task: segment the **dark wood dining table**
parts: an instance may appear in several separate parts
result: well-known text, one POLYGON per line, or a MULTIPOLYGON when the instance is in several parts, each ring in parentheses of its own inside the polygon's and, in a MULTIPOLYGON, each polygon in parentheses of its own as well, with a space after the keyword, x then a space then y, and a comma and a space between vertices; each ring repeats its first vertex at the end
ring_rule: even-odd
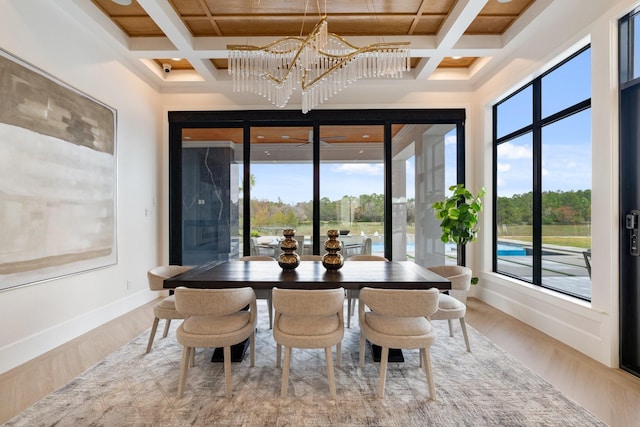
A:
POLYGON ((217 261, 196 267, 182 274, 164 280, 164 288, 172 289, 181 286, 196 288, 222 288, 250 286, 255 289, 270 289, 274 287, 293 289, 325 289, 341 287, 355 290, 365 287, 403 289, 426 289, 434 287, 444 291, 451 288, 450 281, 410 261, 394 261, 390 262, 370 261, 346 261, 341 269, 334 271, 327 270, 320 261, 302 261, 295 270, 283 270, 277 262, 252 261, 217 261))
MULTIPOLYGON (((196 288, 214 289, 250 286, 256 290, 271 289, 275 287, 291 289, 319 289, 342 288, 356 290, 366 287, 401 289, 428 289, 433 287, 443 290, 451 289, 451 281, 409 261, 394 261, 390 262, 372 261, 346 261, 343 267, 335 271, 326 270, 321 261, 302 261, 295 270, 283 270, 277 262, 259 261, 217 261, 196 267, 184 273, 164 280, 163 288, 172 289, 181 286, 196 288)), ((243 359, 246 348, 246 342, 232 347, 232 361, 237 362, 243 359)), ((388 361, 393 362, 403 362, 403 356, 399 349, 391 349, 388 361)), ((212 357, 213 362, 223 362, 222 349, 216 349, 212 357)), ((380 347, 372 346, 375 361, 380 361, 380 347)))

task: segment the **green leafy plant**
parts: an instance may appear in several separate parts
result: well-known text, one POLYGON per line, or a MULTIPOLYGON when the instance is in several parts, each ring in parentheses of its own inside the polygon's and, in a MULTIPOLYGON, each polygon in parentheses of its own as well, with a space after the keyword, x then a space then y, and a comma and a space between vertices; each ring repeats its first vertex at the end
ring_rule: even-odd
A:
MULTIPOLYGON (((442 232, 441 240, 445 243, 452 242, 463 246, 468 243, 476 240, 479 227, 478 221, 480 213, 482 209, 482 198, 487 191, 482 187, 475 196, 461 184, 449 187, 453 194, 444 200, 432 203, 436 217, 440 221, 440 225, 442 232)), ((475 285, 479 282, 477 277, 473 277, 471 283, 475 285)), ((458 252, 458 263, 461 263, 461 252, 458 252)))
POLYGON ((441 240, 445 243, 452 242, 458 244, 463 245, 476 240, 478 229, 478 218, 482 208, 482 198, 487 191, 482 187, 475 196, 461 184, 448 187, 454 193, 450 196, 442 201, 433 202, 433 207, 435 211, 436 218, 441 221, 440 225, 442 232, 441 240))

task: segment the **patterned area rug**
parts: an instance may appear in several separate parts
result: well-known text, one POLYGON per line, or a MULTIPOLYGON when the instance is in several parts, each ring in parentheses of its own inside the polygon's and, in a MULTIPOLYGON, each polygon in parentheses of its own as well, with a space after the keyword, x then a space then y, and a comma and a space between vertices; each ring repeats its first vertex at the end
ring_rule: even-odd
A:
POLYGON ((371 349, 367 348, 364 369, 358 367, 359 330, 356 315, 344 336, 342 366, 336 369, 337 400, 330 400, 323 350, 293 349, 288 398, 280 399, 281 370, 275 368, 275 344, 268 326, 267 307, 259 302, 259 322, 257 334, 256 366, 250 369, 248 352, 243 362, 232 364, 233 398, 225 399, 223 365, 210 362, 213 349, 197 349, 195 368, 190 369, 184 397, 177 400, 177 383, 182 349, 175 339, 175 324, 167 339, 157 336, 151 354, 145 355, 148 330, 69 383, 38 402, 8 422, 6 426, 178 426, 201 425, 238 426, 477 426, 603 426, 603 423, 473 329, 469 328, 472 352, 467 354, 458 323, 454 337, 449 337, 447 322, 434 322, 438 331, 437 341, 431 350, 437 399, 429 400, 425 373, 419 366, 419 351, 403 350, 405 362, 389 363, 384 400, 376 399, 379 364, 372 361, 371 349))

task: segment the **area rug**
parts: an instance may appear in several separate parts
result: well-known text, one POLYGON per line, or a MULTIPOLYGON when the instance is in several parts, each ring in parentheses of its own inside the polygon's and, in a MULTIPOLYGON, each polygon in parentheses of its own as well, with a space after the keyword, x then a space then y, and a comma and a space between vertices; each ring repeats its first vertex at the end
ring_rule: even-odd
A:
POLYGON ((69 383, 41 400, 8 422, 7 426, 271 426, 503 426, 604 426, 602 422, 472 328, 468 330, 472 351, 467 353, 459 328, 453 338, 449 336, 446 321, 434 322, 439 333, 431 351, 437 400, 429 399, 425 373, 419 366, 419 352, 415 350, 404 351, 404 363, 389 363, 384 399, 376 398, 380 364, 372 362, 371 349, 367 348, 364 369, 358 366, 359 329, 356 315, 344 333, 342 366, 336 369, 337 400, 330 400, 323 350, 293 350, 288 397, 280 398, 281 370, 275 367, 275 343, 268 325, 266 305, 260 305, 255 368, 250 368, 248 353, 242 362, 232 364, 233 398, 225 398, 223 365, 211 362, 212 349, 197 349, 196 366, 189 370, 184 398, 177 399, 177 383, 182 349, 175 339, 175 324, 167 338, 156 338, 151 354, 144 354, 148 337, 148 330, 69 383))

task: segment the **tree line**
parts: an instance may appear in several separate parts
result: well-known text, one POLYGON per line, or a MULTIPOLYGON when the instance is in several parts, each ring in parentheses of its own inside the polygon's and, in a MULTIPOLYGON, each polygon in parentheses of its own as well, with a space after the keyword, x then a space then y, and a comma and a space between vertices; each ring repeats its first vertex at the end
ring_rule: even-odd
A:
MULTIPOLYGON (((570 225, 590 223, 591 219, 591 190, 551 191, 542 192, 542 225, 570 225)), ((497 224, 514 224, 531 225, 533 221, 533 191, 522 194, 517 194, 510 197, 498 197, 496 211, 497 224)))
MULTIPOLYGON (((336 200, 331 200, 327 197, 320 198, 320 217, 322 221, 335 222, 346 220, 350 222, 382 222, 384 218, 384 195, 374 194, 355 196, 345 196, 336 200)), ((301 223, 310 222, 313 216, 313 201, 299 202, 294 205, 287 204, 279 200, 275 201, 267 200, 251 200, 252 224, 257 227, 266 226, 296 226, 301 223)))
MULTIPOLYGON (((542 224, 547 225, 569 225, 591 223, 591 190, 583 190, 561 191, 542 192, 542 224)), ((337 222, 346 220, 350 222, 382 222, 384 218, 384 195, 375 193, 356 196, 345 196, 334 201, 324 196, 320 201, 320 217, 322 221, 337 222)), ((297 226, 302 223, 309 223, 313 215, 313 201, 301 202, 291 205, 278 200, 251 200, 252 224, 257 227, 266 226, 297 226)), ((498 197, 496 210, 497 224, 533 225, 533 192, 506 197, 498 197)), ((415 216, 415 200, 410 198, 407 202, 407 223, 413 223, 415 216)))

